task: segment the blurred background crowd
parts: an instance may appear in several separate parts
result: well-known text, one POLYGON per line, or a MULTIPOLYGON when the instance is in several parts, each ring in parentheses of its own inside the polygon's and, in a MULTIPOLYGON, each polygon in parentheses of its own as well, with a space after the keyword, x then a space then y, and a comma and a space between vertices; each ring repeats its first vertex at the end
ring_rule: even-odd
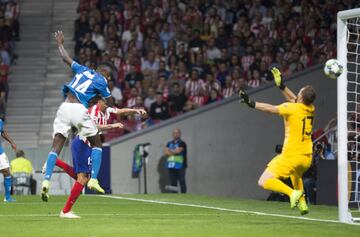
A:
POLYGON ((80 0, 78 7, 79 18, 75 22, 75 58, 79 63, 92 67, 102 64, 107 65, 112 73, 112 81, 108 84, 117 106, 133 108, 144 107, 149 113, 150 118, 144 121, 136 117, 120 118, 125 124, 125 128, 111 131, 106 134, 107 140, 192 110, 237 94, 240 89, 256 88, 273 80, 268 68, 278 67, 286 77, 307 67, 321 63, 336 56, 336 12, 351 7, 353 1, 253 0, 116 0, 80 0))

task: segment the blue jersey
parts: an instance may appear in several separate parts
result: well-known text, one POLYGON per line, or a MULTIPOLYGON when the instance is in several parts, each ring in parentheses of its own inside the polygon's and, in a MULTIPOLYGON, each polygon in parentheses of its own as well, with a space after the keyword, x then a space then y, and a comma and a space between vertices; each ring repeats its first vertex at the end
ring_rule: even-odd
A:
MULTIPOLYGON (((4 123, 2 119, 0 119, 0 134, 4 133, 3 132, 4 123)), ((4 150, 0 141, 0 154, 4 153, 4 150)))
POLYGON ((75 75, 71 81, 71 82, 64 86, 63 91, 65 98, 68 91, 74 95, 86 108, 88 108, 88 104, 91 99, 95 96, 99 94, 103 97, 107 98, 111 96, 110 90, 108 88, 106 79, 101 75, 95 71, 77 63, 78 62, 72 61, 71 67, 75 75))

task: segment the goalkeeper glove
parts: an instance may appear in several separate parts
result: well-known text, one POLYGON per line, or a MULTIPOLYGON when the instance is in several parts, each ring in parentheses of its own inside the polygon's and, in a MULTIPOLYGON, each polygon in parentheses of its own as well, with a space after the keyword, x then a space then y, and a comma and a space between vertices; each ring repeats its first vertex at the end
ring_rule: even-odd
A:
POLYGON ((272 75, 275 83, 277 87, 281 90, 284 90, 286 86, 285 85, 283 82, 283 81, 280 70, 278 68, 274 67, 271 70, 272 75))
POLYGON ((248 95, 244 91, 240 90, 239 94, 240 100, 241 103, 245 103, 246 104, 251 108, 255 108, 256 102, 251 100, 250 99, 248 95))

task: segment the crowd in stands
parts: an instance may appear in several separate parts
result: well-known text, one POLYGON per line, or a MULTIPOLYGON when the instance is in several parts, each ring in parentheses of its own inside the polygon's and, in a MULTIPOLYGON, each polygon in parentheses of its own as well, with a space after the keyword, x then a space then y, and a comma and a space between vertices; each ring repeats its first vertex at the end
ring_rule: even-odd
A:
POLYGON ((6 110, 6 103, 8 96, 9 90, 8 81, 8 77, 10 66, 14 63, 18 56, 15 53, 15 42, 20 40, 20 36, 19 32, 20 28, 19 20, 20 10, 18 3, 14 0, 0 0, 0 118, 3 119, 5 118, 6 110))
POLYGON ((151 119, 144 124, 137 118, 128 118, 128 125, 124 127, 130 131, 140 129, 148 123, 164 120, 234 95, 241 89, 255 88, 272 81, 269 67, 278 67, 286 77, 305 68, 325 61, 336 56, 336 11, 355 7, 355 1, 295 0, 142 0, 80 0, 78 7, 79 18, 75 22, 75 59, 80 63, 92 67, 102 64, 107 65, 112 72, 113 81, 109 85, 116 103, 120 107, 146 107, 151 119))

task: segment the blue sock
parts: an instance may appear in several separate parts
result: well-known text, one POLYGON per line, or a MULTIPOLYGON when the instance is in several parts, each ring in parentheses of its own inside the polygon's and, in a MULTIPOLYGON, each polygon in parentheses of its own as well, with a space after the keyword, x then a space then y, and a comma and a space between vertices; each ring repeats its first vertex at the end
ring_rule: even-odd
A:
POLYGON ((6 176, 8 177, 4 177, 4 181, 5 193, 5 199, 8 200, 10 199, 11 188, 12 184, 12 177, 10 176, 6 176))
POLYGON ((46 167, 46 170, 44 179, 49 180, 50 180, 51 177, 55 166, 56 160, 56 159, 58 156, 59 155, 54 152, 50 152, 48 155, 46 167))
POLYGON ((102 157, 102 148, 95 147, 93 148, 92 149, 91 157, 92 161, 92 167, 91 178, 96 179, 97 179, 98 174, 100 169, 102 157))

